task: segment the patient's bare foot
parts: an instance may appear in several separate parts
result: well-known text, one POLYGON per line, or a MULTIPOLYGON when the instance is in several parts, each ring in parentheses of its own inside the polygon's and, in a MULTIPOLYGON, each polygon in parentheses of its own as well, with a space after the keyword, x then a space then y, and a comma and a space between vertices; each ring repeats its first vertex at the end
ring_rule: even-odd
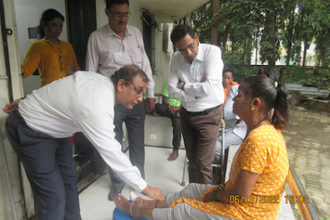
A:
POLYGON ((147 200, 140 198, 142 197, 137 197, 135 200, 135 204, 141 208, 150 208, 148 209, 158 208, 156 207, 157 205, 157 200, 147 200))
POLYGON ((115 205, 120 209, 131 215, 133 218, 137 218, 137 219, 142 217, 142 208, 141 208, 133 203, 132 203, 125 198, 122 194, 118 194, 118 195, 115 200, 115 205))

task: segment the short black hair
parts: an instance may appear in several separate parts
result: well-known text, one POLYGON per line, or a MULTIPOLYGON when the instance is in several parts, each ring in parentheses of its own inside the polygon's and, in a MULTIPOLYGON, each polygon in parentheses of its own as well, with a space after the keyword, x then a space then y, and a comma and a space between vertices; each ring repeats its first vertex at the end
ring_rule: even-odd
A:
POLYGON ((174 46, 180 39, 181 39, 187 35, 188 34, 194 39, 195 32, 193 30, 190 26, 186 25, 178 25, 174 27, 171 34, 171 40, 174 46))
POLYGON ((226 72, 230 72, 233 78, 234 78, 234 74, 235 75, 233 70, 229 69, 224 69, 223 71, 223 75, 222 73, 223 77, 226 72))
POLYGON ((115 4, 120 4, 118 5, 127 4, 129 7, 129 0, 106 0, 106 7, 107 9, 111 9, 111 7, 115 4))
POLYGON ((126 65, 122 67, 118 70, 112 75, 110 77, 111 80, 115 86, 117 85, 119 80, 122 79, 128 84, 131 83, 133 78, 137 76, 139 76, 144 82, 148 83, 149 81, 149 80, 145 72, 137 66, 133 64, 129 65, 126 65))

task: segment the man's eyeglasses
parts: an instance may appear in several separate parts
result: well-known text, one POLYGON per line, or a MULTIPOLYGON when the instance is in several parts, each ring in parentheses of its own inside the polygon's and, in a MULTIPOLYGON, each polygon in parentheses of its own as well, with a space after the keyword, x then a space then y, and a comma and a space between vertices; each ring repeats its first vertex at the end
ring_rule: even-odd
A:
POLYGON ((128 18, 132 15, 131 14, 130 12, 126 13, 115 12, 115 13, 111 11, 109 12, 113 14, 114 14, 115 18, 118 19, 124 18, 128 18))
POLYGON ((136 87, 132 82, 128 82, 133 86, 135 92, 137 96, 138 97, 142 97, 143 95, 143 89, 140 89, 136 88, 136 87))
POLYGON ((179 49, 179 52, 183 54, 187 53, 188 48, 190 51, 193 50, 196 44, 196 41, 195 41, 189 45, 188 46, 187 48, 179 49))

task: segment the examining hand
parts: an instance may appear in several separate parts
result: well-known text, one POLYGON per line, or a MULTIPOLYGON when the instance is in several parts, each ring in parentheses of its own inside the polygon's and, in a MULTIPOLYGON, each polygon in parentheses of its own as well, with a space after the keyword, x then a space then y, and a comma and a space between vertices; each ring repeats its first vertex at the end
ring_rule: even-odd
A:
POLYGON ((156 188, 148 186, 141 192, 144 194, 149 197, 153 199, 159 200, 161 201, 165 199, 163 195, 161 190, 158 188, 156 188))
POLYGON ((17 108, 19 103, 21 100, 22 99, 16 99, 16 100, 9 104, 6 104, 6 105, 2 110, 6 113, 10 114, 11 113, 17 108))
POLYGON ((155 106, 155 102, 154 98, 146 98, 146 112, 149 113, 150 113, 154 110, 155 106))

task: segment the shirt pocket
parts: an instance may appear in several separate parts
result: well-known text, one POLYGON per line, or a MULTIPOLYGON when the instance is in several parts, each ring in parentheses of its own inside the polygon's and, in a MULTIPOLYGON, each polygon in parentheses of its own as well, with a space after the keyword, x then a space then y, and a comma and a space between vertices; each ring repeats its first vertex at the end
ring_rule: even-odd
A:
POLYGON ((99 61, 102 66, 108 64, 110 64, 114 62, 112 56, 110 56, 110 52, 108 51, 101 51, 99 57, 99 61))
POLYGON ((133 63, 134 64, 141 68, 142 66, 142 62, 143 58, 141 52, 141 48, 129 48, 131 49, 127 49, 126 52, 130 57, 133 63))

